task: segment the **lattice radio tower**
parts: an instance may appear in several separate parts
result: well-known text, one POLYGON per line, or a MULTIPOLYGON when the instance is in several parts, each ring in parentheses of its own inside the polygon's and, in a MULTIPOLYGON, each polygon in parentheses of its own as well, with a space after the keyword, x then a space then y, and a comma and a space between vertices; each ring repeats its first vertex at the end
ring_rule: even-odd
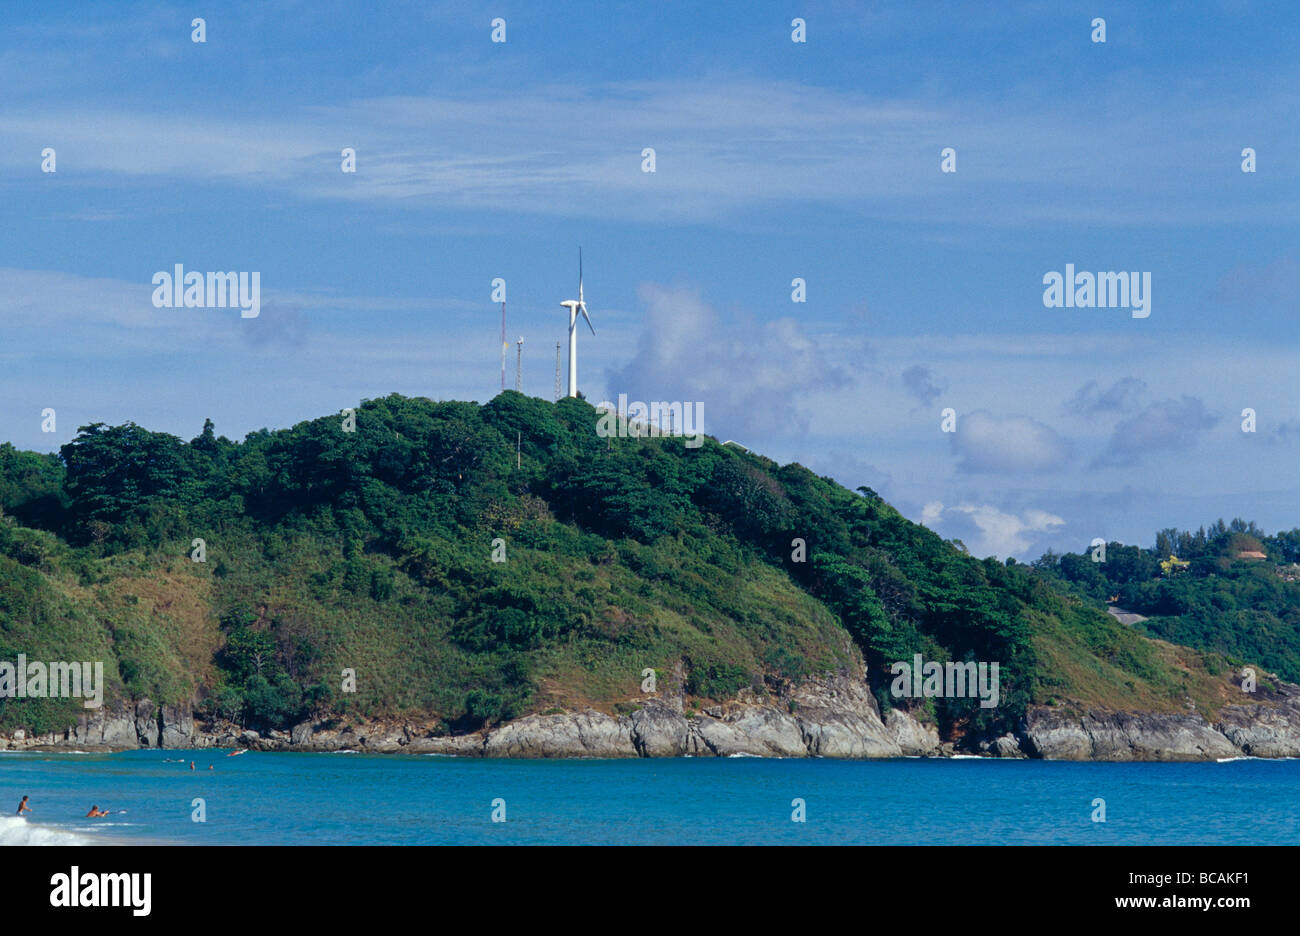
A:
POLYGON ((562 343, 557 341, 556 346, 556 360, 555 377, 554 398, 557 402, 561 395, 561 367, 562 359, 561 355, 562 343))
POLYGON ((506 366, 508 346, 506 335, 506 306, 503 300, 501 308, 501 391, 506 390, 506 366))

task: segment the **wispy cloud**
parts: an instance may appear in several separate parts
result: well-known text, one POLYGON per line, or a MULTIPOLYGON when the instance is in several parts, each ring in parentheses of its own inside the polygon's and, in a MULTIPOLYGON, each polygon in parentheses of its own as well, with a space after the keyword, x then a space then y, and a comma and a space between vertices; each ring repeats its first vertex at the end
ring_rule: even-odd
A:
POLYGON ((1201 435, 1219 423, 1220 417, 1209 412, 1201 399, 1184 394, 1180 399, 1170 399, 1149 404, 1139 412, 1117 424, 1105 449, 1092 463, 1097 467, 1123 467, 1136 465, 1150 457, 1194 448, 1201 435))
POLYGON ((1251 101, 1199 99, 1163 102, 1162 120, 1154 126, 1139 107, 1122 118, 1100 111, 1062 113, 1054 104, 1026 99, 996 107, 975 99, 882 99, 855 92, 780 81, 721 79, 544 86, 455 97, 390 96, 271 112, 250 104, 244 113, 219 117, 199 112, 142 112, 62 106, 0 110, 0 166, 28 166, 42 145, 59 148, 61 172, 129 178, 151 185, 166 177, 286 188, 300 197, 664 221, 705 220, 746 209, 804 202, 853 206, 880 217, 927 217, 996 225, 1043 221, 1209 223, 1239 218, 1245 198, 1255 219, 1292 217, 1294 205, 1245 190, 1229 206, 1169 196, 1187 184, 1210 184, 1221 175, 1212 166, 1187 163, 1187 149, 1221 147, 1208 114, 1257 111, 1263 126, 1285 106, 1273 91, 1251 101), (938 173, 940 140, 956 145, 962 162, 955 178, 938 173), (347 145, 358 150, 356 175, 340 172, 340 150, 347 145), (656 149, 656 173, 641 171, 644 147, 656 149), (1062 180, 1075 195, 1062 199, 1062 180))
POLYGON ((904 388, 924 406, 929 406, 942 394, 942 389, 936 384, 929 368, 923 365, 914 365, 904 370, 901 377, 904 388))
POLYGON ((1146 382, 1132 377, 1124 377, 1105 388, 1096 380, 1090 380, 1080 388, 1073 398, 1065 403, 1062 409, 1066 412, 1090 416, 1109 413, 1122 413, 1131 412, 1136 406, 1139 398, 1146 390, 1146 382))

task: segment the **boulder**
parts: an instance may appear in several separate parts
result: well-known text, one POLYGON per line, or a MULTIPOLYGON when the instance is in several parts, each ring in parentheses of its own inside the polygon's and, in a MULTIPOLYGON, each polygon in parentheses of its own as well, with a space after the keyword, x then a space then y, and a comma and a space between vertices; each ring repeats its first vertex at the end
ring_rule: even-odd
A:
POLYGON ((909 712, 900 708, 893 708, 885 716, 884 725, 891 740, 899 747, 902 756, 934 756, 939 754, 940 742, 937 730, 934 726, 922 723, 909 712))
POLYGON ((981 752, 993 757, 1006 758, 1027 758, 1026 754, 1022 749, 1019 739, 1013 734, 1009 733, 990 741, 981 742, 979 746, 981 752))

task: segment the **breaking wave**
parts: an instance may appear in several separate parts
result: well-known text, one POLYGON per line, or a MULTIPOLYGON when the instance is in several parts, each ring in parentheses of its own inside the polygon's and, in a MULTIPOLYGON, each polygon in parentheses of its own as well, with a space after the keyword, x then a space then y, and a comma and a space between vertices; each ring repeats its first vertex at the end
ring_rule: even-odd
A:
POLYGON ((0 821, 0 847, 15 845, 88 845, 93 842, 90 838, 72 832, 31 823, 24 817, 2 817, 0 821))

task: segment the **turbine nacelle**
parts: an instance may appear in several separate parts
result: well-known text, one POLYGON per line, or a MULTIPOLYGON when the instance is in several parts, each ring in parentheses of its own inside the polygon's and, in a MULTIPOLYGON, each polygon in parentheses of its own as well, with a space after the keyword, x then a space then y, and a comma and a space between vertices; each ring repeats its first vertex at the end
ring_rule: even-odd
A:
POLYGON ((560 302, 561 306, 569 310, 569 397, 577 397, 577 356, 576 323, 579 312, 594 336, 595 332, 589 316, 585 302, 583 284, 581 249, 580 248, 579 267, 579 291, 577 300, 567 300, 560 302))

